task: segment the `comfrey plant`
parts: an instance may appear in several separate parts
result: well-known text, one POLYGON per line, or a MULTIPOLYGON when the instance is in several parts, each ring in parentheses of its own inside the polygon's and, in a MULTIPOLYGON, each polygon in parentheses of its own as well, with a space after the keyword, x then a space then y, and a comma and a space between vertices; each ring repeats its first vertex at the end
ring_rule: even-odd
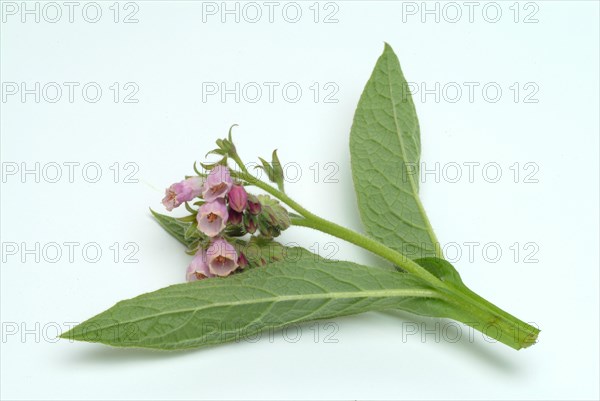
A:
POLYGON ((456 270, 444 257, 418 195, 418 170, 420 151, 420 130, 413 102, 397 58, 387 44, 358 103, 350 136, 353 175, 360 213, 367 234, 361 234, 322 218, 304 208, 284 191, 284 178, 277 152, 273 152, 271 162, 260 159, 269 182, 259 179, 244 165, 232 140, 231 129, 227 138, 217 140, 217 148, 208 153, 219 156, 217 163, 194 165, 195 175, 169 187, 162 202, 168 211, 183 205, 191 214, 180 219, 151 211, 159 224, 184 245, 193 257, 186 273, 187 283, 179 284, 123 301, 63 334, 64 338, 128 347, 141 347, 170 350, 201 347, 253 336, 262 331, 300 322, 380 310, 399 309, 420 315, 455 319, 516 350, 536 343, 539 330, 485 300, 467 287, 456 270), (371 267, 344 261, 325 260, 303 248, 282 246, 274 239, 289 226, 301 226, 321 231, 354 244, 381 257, 379 266, 371 267), (251 186, 265 194, 250 194, 251 186))

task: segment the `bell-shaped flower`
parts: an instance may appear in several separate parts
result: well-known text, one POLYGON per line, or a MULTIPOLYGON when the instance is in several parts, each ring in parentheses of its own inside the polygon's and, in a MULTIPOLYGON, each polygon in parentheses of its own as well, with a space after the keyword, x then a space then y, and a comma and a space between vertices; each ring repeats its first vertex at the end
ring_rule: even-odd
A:
POLYGON ((228 220, 228 214, 227 207, 223 199, 217 199, 213 201, 205 203, 200 207, 196 217, 198 225, 198 229, 209 237, 215 237, 224 229, 228 220))
POLYGON ((187 281, 191 282, 192 281, 200 280, 205 278, 214 277, 214 274, 210 272, 208 265, 208 260, 207 255, 205 250, 200 249, 195 255, 187 269, 186 276, 187 281))
POLYGON ((162 201, 167 210, 170 211, 184 203, 190 201, 201 194, 204 187, 204 182, 202 178, 197 176, 195 176, 174 184, 165 190, 165 196, 162 201))
POLYGON ((226 276, 232 273, 238 266, 238 254, 233 246, 223 238, 216 238, 211 244, 206 251, 209 270, 211 273, 217 276, 226 276))
POLYGON ((229 170, 226 166, 217 165, 210 172, 206 179, 202 193, 203 198, 208 202, 211 202, 219 198, 224 198, 230 190, 233 184, 229 170))

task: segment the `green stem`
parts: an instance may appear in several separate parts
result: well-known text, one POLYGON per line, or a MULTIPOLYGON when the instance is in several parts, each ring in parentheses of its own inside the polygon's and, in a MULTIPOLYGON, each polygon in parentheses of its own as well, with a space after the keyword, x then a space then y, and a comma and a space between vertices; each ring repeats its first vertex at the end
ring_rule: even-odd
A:
POLYGON ((443 281, 403 254, 394 250, 371 238, 322 218, 304 208, 286 194, 251 175, 246 171, 231 173, 237 178, 257 187, 274 196, 303 217, 291 217, 292 224, 318 230, 354 244, 379 256, 402 268, 407 272, 420 278, 439 291, 444 301, 457 308, 458 312, 449 317, 462 322, 516 349, 526 347, 535 343, 539 330, 513 316, 476 294, 465 286, 459 287, 443 281), (499 331, 489 333, 489 328, 499 331))
POLYGON ((246 167, 239 156, 235 151, 234 153, 233 153, 229 155, 236 163, 240 168, 242 173, 250 175, 246 167))
POLYGON ((379 242, 361 234, 316 216, 312 218, 292 218, 292 225, 301 226, 315 229, 347 241, 365 249, 391 262, 409 272, 432 284, 442 284, 438 278, 422 267, 402 254, 384 245, 379 242))
POLYGON ((295 211, 301 215, 304 219, 292 218, 292 224, 300 226, 309 227, 326 233, 354 244, 382 257, 401 267, 408 272, 413 274, 423 279, 428 282, 438 284, 442 282, 439 279, 422 267, 404 255, 388 247, 373 239, 320 217, 314 214, 303 207, 284 193, 268 184, 245 172, 234 172, 233 175, 240 179, 242 179, 276 197, 295 211))

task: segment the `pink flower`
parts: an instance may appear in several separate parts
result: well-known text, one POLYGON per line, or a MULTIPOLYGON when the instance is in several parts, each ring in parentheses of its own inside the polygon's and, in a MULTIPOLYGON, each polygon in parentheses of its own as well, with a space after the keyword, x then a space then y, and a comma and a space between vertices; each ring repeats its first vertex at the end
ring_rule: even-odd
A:
POLYGON ((205 250, 200 249, 195 255, 187 269, 186 278, 188 282, 199 280, 210 277, 215 277, 209 270, 207 262, 207 255, 205 250))
POLYGON ((232 245, 222 238, 217 238, 212 243, 207 250, 208 265, 210 273, 211 273, 217 276, 226 276, 233 272, 238 266, 238 255, 235 249, 232 245))
POLYGON ((240 185, 233 185, 228 195, 229 203, 230 207, 237 212, 243 212, 247 206, 247 202, 248 198, 247 193, 244 187, 240 185))
POLYGON ((228 211, 224 199, 217 199, 213 201, 204 204, 200 207, 196 217, 198 225, 198 229, 209 237, 213 237, 217 235, 225 228, 228 218, 228 211))
POLYGON ((211 202, 219 198, 224 198, 230 190, 233 184, 228 168, 219 164, 211 170, 204 185, 202 193, 203 197, 207 202, 211 202))
POLYGON ((200 177, 194 176, 178 183, 173 184, 165 190, 165 196, 162 201, 167 210, 170 211, 179 206, 183 203, 191 200, 200 195, 204 186, 203 179, 200 177))

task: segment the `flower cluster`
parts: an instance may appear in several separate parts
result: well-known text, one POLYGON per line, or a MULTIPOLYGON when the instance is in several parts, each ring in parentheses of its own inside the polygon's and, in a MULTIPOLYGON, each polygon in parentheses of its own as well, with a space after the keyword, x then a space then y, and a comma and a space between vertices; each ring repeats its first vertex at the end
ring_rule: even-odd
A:
MULTIPOLYGON (((271 239, 290 226, 288 213, 276 200, 264 195, 257 196, 247 193, 242 182, 234 182, 228 167, 218 164, 212 166, 209 174, 190 177, 167 188, 162 204, 170 211, 185 203, 187 209, 193 214, 179 220, 192 221, 196 224, 191 228, 198 239, 195 243, 194 256, 187 270, 186 277, 188 281, 220 276, 224 277, 251 264, 244 253, 235 247, 239 243, 230 237, 241 237, 247 234, 256 234, 264 238, 271 239), (199 198, 193 205, 198 206, 197 211, 187 203, 199 198)), ((262 264, 264 260, 260 259, 257 264, 262 264)))

